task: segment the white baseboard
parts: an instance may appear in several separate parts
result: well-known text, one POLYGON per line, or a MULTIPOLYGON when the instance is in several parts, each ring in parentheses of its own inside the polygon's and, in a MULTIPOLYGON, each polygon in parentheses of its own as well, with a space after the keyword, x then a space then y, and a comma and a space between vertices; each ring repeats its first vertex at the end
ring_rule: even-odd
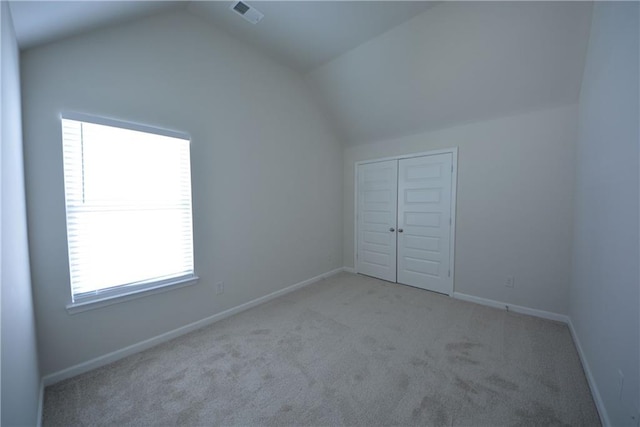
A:
POLYGON ((133 354, 140 352, 177 337, 196 330, 251 308, 288 293, 306 286, 344 271, 344 268, 338 268, 295 284, 272 293, 192 323, 154 337, 104 355, 45 376, 42 378, 43 386, 47 386, 84 373, 108 364, 133 354))
POLYGON ((39 389, 38 405, 37 412, 37 422, 36 427, 41 427, 42 425, 43 406, 44 404, 44 387, 45 387, 43 378, 42 380, 41 378, 39 389))
POLYGON ((453 295, 454 298, 487 306, 504 310, 508 309, 510 311, 556 321, 557 321, 569 324, 569 320, 568 316, 556 313, 546 311, 512 304, 493 300, 474 296, 458 292, 454 292, 453 295))
POLYGON ((580 359, 593 397, 602 423, 604 427, 608 427, 612 425, 600 394, 596 383, 581 345, 579 338, 571 320, 569 317, 568 322, 569 328, 580 359))
POLYGON ((602 423, 604 427, 612 426, 597 386, 582 348, 581 344, 570 317, 566 315, 525 307, 483 298, 469 295, 457 292, 454 292, 453 297, 458 299, 504 310, 508 307, 511 311, 551 320, 562 322, 568 325, 573 341, 575 345, 593 397, 602 423))
MULTIPOLYGON (((355 273, 355 269, 351 267, 342 267, 311 278, 211 316, 146 340, 57 372, 45 376, 41 379, 39 394, 37 427, 41 427, 44 399, 44 387, 100 367, 157 345, 216 322, 321 280, 342 272, 355 273)), ((504 310, 508 306, 510 311, 562 322, 567 324, 576 347, 599 414, 604 427, 609 427, 611 424, 605 407, 583 351, 581 344, 572 322, 568 316, 536 309, 511 304, 474 296, 457 292, 454 292, 453 297, 458 299, 504 310)))

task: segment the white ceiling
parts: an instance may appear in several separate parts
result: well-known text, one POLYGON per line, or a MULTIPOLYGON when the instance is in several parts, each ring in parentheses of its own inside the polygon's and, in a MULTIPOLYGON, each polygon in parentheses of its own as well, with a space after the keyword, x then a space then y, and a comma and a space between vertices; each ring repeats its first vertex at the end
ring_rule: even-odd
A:
POLYGON ((246 21, 230 9, 234 1, 115 1, 95 0, 73 1, 36 1, 14 0, 10 2, 17 39, 21 48, 25 49, 98 28, 172 9, 185 8, 191 13, 203 18, 237 38, 253 45, 274 58, 301 72, 306 72, 407 20, 435 4, 437 2, 418 1, 247 1, 266 15, 256 26, 246 21))
POLYGON ((444 2, 312 71, 308 77, 331 117, 343 140, 351 144, 384 140, 452 126, 467 122, 484 120, 578 102, 587 49, 592 5, 588 2, 444 2))
POLYGON ((256 47, 258 51, 304 73, 346 143, 353 144, 393 138, 458 124, 577 102, 584 68, 592 4, 588 2, 504 2, 304 1, 248 1, 266 15, 256 26, 247 22, 229 8, 231 1, 23 1, 10 1, 17 38, 22 49, 28 48, 101 27, 173 9, 182 9, 256 47))
POLYGON ((21 49, 26 49, 98 28, 115 24, 169 10, 186 7, 186 2, 182 1, 95 1, 91 0, 77 1, 60 1, 50 0, 46 1, 12 0, 10 6, 17 40, 21 49))
POLYGON ((218 27, 224 29, 233 36, 258 47, 280 61, 302 72, 308 71, 380 34, 422 12, 437 3, 426 1, 254 1, 248 0, 247 3, 264 13, 265 17, 256 25, 247 22, 228 7, 236 2, 224 1, 199 1, 191 2, 188 7, 189 11, 208 20, 218 27))

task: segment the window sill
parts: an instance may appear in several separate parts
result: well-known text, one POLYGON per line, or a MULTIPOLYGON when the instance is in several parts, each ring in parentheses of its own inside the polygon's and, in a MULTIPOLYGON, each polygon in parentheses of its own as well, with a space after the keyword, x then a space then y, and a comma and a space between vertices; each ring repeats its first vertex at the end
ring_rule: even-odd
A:
POLYGON ((168 291, 196 284, 200 278, 196 276, 180 279, 170 282, 159 284, 155 287, 149 287, 142 289, 138 289, 125 292, 119 294, 93 298, 89 300, 69 303, 66 307, 67 312, 71 315, 112 305, 168 291))

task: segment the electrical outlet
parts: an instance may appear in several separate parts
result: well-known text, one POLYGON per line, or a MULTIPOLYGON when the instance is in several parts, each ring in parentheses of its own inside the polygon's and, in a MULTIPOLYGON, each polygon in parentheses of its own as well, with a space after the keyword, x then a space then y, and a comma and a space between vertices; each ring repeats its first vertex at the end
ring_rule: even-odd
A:
POLYGON ((515 282, 515 277, 513 276, 508 276, 505 281, 505 286, 509 288, 514 288, 515 282))
POLYGON ((216 286, 215 290, 216 294, 220 294, 224 293, 224 282, 219 282, 214 286, 216 286))

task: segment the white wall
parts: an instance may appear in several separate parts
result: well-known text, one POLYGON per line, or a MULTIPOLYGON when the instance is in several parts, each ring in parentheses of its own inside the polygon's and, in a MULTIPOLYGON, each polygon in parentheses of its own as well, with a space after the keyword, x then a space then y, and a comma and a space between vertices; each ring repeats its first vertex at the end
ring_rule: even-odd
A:
POLYGON ((22 56, 25 150, 31 253, 42 373, 46 375, 165 332, 342 266, 342 166, 342 148, 322 119, 301 77, 185 12, 175 12, 100 31, 26 51, 22 56), (192 136, 192 156, 195 268, 201 279, 197 285, 69 316, 64 307, 70 301, 59 112, 67 110, 83 112, 189 132, 192 136), (214 283, 225 281, 225 294, 215 295, 214 283))
POLYGON ((0 39, 1 112, 0 117, 1 139, 1 259, 1 412, 1 424, 6 426, 25 425, 35 425, 37 421, 40 383, 36 344, 36 336, 30 276, 27 240, 22 142, 19 61, 19 54, 8 3, 0 2, 0 39))
POLYGON ((604 408, 603 414, 613 426, 637 426, 639 406, 639 327, 640 323, 639 288, 639 153, 639 11, 638 3, 614 3, 604 2, 595 4, 579 106, 579 138, 577 146, 577 167, 572 285, 570 295, 570 316, 595 386, 604 408), (621 395, 618 370, 624 373, 623 391, 621 395))
POLYGON ((559 314, 568 313, 568 290, 571 256, 572 198, 574 174, 574 151, 577 128, 577 107, 573 105, 488 121, 466 124, 439 131, 346 148, 344 159, 345 190, 344 195, 344 266, 354 266, 354 163, 358 161, 459 146, 458 171, 454 291, 559 314), (504 282, 507 276, 515 276, 515 288, 506 288, 504 282))

